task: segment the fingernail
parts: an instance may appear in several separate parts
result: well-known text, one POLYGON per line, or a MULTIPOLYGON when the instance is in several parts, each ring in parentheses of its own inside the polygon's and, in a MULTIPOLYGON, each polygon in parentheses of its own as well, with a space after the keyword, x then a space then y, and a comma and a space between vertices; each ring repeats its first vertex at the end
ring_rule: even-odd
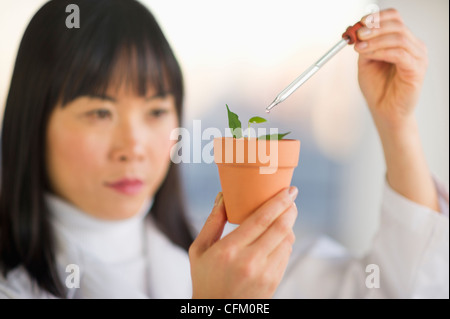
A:
POLYGON ((223 196, 222 192, 219 192, 216 197, 215 199, 214 206, 218 206, 216 205, 220 204, 221 200, 222 200, 223 196))
POLYGON ((294 201, 296 199, 298 192, 298 191, 297 187, 293 186, 291 186, 288 191, 288 193, 292 201, 294 201))
POLYGON ((355 45, 357 49, 364 49, 368 47, 368 42, 364 41, 360 42, 359 42, 355 45))
POLYGON ((358 30, 358 32, 359 36, 364 37, 370 35, 372 32, 371 28, 363 27, 358 30))

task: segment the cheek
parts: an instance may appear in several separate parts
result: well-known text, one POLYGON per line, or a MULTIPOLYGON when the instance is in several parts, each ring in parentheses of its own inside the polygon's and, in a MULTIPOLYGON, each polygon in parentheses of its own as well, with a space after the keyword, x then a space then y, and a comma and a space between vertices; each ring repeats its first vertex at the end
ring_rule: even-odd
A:
POLYGON ((170 151, 173 145, 178 141, 170 139, 172 133, 178 126, 178 122, 176 116, 171 116, 166 122, 157 129, 155 138, 153 140, 152 147, 156 150, 160 157, 170 161, 170 151))
POLYGON ((106 143, 101 143, 95 138, 78 133, 72 133, 67 131, 62 133, 50 135, 49 139, 47 157, 48 169, 51 181, 55 185, 59 187, 74 189, 75 188, 87 187, 88 177, 98 174, 100 168, 105 164, 104 161, 106 149, 104 149, 106 143))
POLYGON ((166 130, 162 132, 159 133, 157 138, 155 138, 153 144, 152 142, 152 147, 154 151, 161 160, 163 159, 168 160, 170 159, 170 151, 172 147, 178 141, 174 140, 171 140, 170 137, 171 130, 166 130))
POLYGON ((175 120, 169 124, 165 126, 158 129, 151 140, 152 141, 149 145, 149 148, 151 155, 153 167, 155 169, 152 169, 155 178, 154 182, 160 184, 165 176, 169 167, 171 160, 170 156, 170 152, 172 148, 177 142, 177 140, 171 140, 170 137, 171 133, 177 126, 177 121, 175 120))

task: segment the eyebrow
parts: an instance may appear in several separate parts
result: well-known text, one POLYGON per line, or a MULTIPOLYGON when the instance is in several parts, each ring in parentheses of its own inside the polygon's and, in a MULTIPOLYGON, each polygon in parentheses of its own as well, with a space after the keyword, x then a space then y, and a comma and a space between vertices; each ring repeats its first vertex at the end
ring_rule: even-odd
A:
MULTIPOLYGON (((112 101, 110 102, 116 103, 117 101, 117 99, 113 97, 108 95, 94 94, 87 94, 88 97, 98 99, 112 101)), ((146 103, 147 102, 158 98, 163 98, 167 96, 168 95, 173 94, 170 92, 162 92, 153 96, 145 98, 146 103)))

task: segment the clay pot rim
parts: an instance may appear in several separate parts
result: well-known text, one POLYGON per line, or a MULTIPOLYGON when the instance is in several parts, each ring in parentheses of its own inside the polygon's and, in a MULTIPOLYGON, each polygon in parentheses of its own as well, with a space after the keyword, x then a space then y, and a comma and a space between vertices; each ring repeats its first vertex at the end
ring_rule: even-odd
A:
POLYGON ((239 141, 253 139, 260 141, 272 142, 277 141, 275 142, 280 142, 287 141, 285 142, 294 141, 301 141, 298 139, 286 139, 276 140, 278 139, 270 140, 261 140, 255 137, 244 137, 240 138, 228 137, 216 137, 213 139, 233 139, 239 141))
POLYGON ((272 142, 282 142, 277 145, 278 153, 274 158, 270 155, 268 160, 263 162, 256 155, 251 162, 247 162, 247 149, 244 149, 244 157, 242 158, 243 162, 237 161, 236 155, 234 151, 238 144, 250 146, 249 138, 241 138, 237 139, 233 137, 221 137, 219 138, 214 138, 214 150, 216 150, 216 142, 222 144, 222 151, 219 153, 214 152, 214 162, 218 165, 228 165, 246 167, 272 167, 283 168, 296 167, 298 166, 299 154, 301 142, 302 141, 294 139, 278 140, 259 140, 251 136, 250 140, 254 140, 254 147, 261 147, 261 145, 266 145, 272 148, 272 142), (232 158, 229 161, 225 159, 223 152, 231 147, 232 158), (226 140, 230 141, 231 138, 234 141, 226 143, 226 140), (291 152, 296 149, 296 154, 291 152), (286 153, 286 156, 281 155, 286 153), (271 165, 275 163, 275 166, 271 165))

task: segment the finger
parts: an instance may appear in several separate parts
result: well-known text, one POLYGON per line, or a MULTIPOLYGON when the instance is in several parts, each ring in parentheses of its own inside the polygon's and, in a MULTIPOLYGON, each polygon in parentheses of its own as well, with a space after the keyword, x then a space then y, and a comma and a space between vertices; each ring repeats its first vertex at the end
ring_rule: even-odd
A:
POLYGON ((282 215, 278 217, 276 221, 258 238, 252 243, 252 249, 258 252, 261 252, 267 255, 271 253, 280 243, 288 237, 292 235, 292 228, 294 225, 297 215, 297 210, 295 206, 291 205, 282 215))
POLYGON ((423 56, 423 52, 420 52, 408 37, 398 33, 389 33, 366 41, 360 42, 355 45, 355 50, 358 52, 363 54, 369 52, 380 50, 385 50, 395 48, 400 48, 404 50, 408 53, 415 58, 419 59, 423 56))
POLYGON ((223 230, 227 220, 225 210, 223 203, 223 196, 221 192, 216 196, 215 204, 212 211, 199 234, 190 248, 190 254, 201 254, 219 240, 223 232, 223 230))
POLYGON ((292 186, 281 191, 262 205, 242 223, 239 227, 229 234, 229 238, 224 238, 226 239, 235 241, 235 243, 244 246, 249 245, 265 232, 274 221, 285 211, 290 207, 298 194, 298 190, 296 187, 292 186))
POLYGON ((404 24, 396 20, 389 20, 382 23, 381 22, 379 27, 364 27, 360 28, 357 32, 359 40, 363 41, 375 38, 381 35, 391 33, 401 33, 406 31, 407 29, 404 24))
POLYGON ((397 10, 392 8, 388 8, 388 9, 381 10, 381 11, 369 14, 363 17, 360 21, 363 25, 371 25, 381 23, 384 21, 391 20, 395 20, 400 22, 403 23, 403 20, 400 14, 397 10))
POLYGON ((266 263, 267 267, 266 271, 270 272, 278 277, 276 279, 279 283, 284 275, 284 274, 292 252, 293 239, 287 237, 283 240, 273 252, 269 255, 268 255, 266 263))
MULTIPOLYGON (((404 37, 409 43, 413 45, 414 51, 424 51, 425 47, 422 41, 415 37, 412 33, 403 23, 396 20, 389 20, 382 23, 379 28, 369 28, 365 27, 361 28, 357 31, 358 35, 358 39, 361 41, 368 41, 369 44, 384 35, 395 34, 399 37, 399 41, 402 41, 404 37)), ((359 45, 355 47, 358 49, 359 45)))
POLYGON ((417 66, 417 63, 421 63, 416 59, 404 49, 398 47, 396 48, 382 49, 368 52, 364 54, 361 54, 360 59, 364 59, 364 61, 368 61, 372 60, 381 61, 389 63, 394 64, 399 68, 399 70, 407 71, 411 69, 411 67, 417 66))

